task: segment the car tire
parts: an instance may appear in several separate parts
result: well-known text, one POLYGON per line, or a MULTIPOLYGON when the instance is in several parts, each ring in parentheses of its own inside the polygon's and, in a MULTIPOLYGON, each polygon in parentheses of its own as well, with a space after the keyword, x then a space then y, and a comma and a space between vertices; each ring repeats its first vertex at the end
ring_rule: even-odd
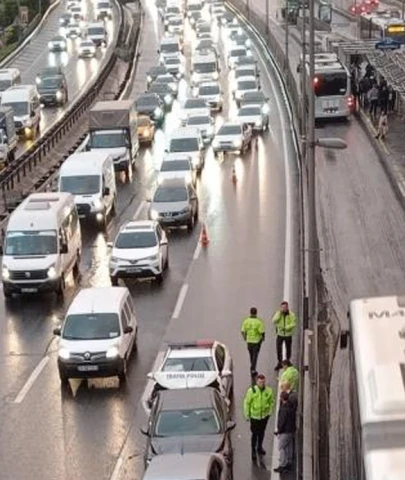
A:
POLYGON ((166 260, 164 266, 164 270, 167 270, 169 267, 169 254, 167 254, 166 260))
POLYGON ((59 369, 59 375, 62 388, 63 387, 67 386, 69 381, 69 379, 65 372, 63 370, 59 369))
POLYGON ((194 228, 195 224, 195 219, 194 214, 190 219, 187 225, 187 229, 190 233, 194 228))
POLYGON ((160 273, 155 276, 155 280, 158 285, 161 285, 162 284, 164 279, 163 274, 163 269, 160 273))
POLYGON ((12 293, 10 289, 5 285, 3 283, 3 294, 6 300, 11 300, 12 298, 12 293))
POLYGON ((66 286, 65 282, 65 278, 63 274, 60 279, 59 283, 56 293, 58 300, 63 300, 66 286))
POLYGON ((73 267, 73 274, 74 278, 78 278, 80 274, 80 263, 81 259, 80 257, 80 253, 78 252, 77 256, 76 261, 73 267))
POLYGON ((122 386, 126 385, 127 381, 127 369, 128 365, 127 363, 127 359, 126 356, 123 360, 123 362, 122 371, 118 373, 118 377, 120 385, 121 386, 122 386))
POLYGON ((115 195, 114 197, 110 212, 111 216, 111 217, 115 217, 117 213, 117 208, 116 204, 117 200, 115 195))
POLYGON ((114 286, 118 286, 118 284, 119 282, 117 277, 111 276, 110 277, 111 285, 114 286))

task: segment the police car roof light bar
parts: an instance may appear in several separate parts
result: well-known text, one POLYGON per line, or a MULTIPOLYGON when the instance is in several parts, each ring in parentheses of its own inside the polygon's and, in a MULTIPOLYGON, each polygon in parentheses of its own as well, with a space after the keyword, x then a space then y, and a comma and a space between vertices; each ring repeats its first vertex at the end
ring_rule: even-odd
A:
POLYGON ((214 341, 212 340, 196 340, 198 341, 186 342, 172 342, 168 344, 168 347, 173 349, 192 348, 202 347, 206 348, 210 348, 214 345, 214 341))

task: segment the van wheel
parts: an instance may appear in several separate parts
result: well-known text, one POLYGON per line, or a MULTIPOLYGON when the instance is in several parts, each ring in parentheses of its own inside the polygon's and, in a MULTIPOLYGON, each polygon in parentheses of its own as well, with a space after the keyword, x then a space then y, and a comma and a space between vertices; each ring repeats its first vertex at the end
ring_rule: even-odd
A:
POLYGON ((124 358, 123 361, 123 365, 122 370, 118 375, 120 386, 125 385, 127 381, 127 358, 124 358))
POLYGON ((114 217, 116 216, 117 212, 117 208, 116 204, 117 200, 115 196, 114 195, 113 205, 112 203, 111 212, 111 216, 114 217))
POLYGON ((77 258, 73 268, 73 274, 74 278, 75 278, 79 277, 80 273, 80 255, 78 252, 77 257, 77 258))
POLYGON ((62 300, 64 297, 64 293, 66 285, 65 284, 65 279, 63 275, 62 274, 58 288, 56 292, 58 299, 62 300))
POLYGON ((132 166, 129 162, 125 169, 125 174, 126 180, 129 184, 131 182, 132 176, 132 166))
POLYGON ((157 284, 160 285, 163 283, 163 270, 162 272, 156 275, 155 278, 157 284))
POLYGON ((167 270, 169 267, 169 254, 167 254, 166 260, 164 266, 164 270, 167 270))
POLYGON ((195 224, 195 218, 196 217, 192 216, 187 225, 187 228, 190 233, 193 229, 195 224))
POLYGON ((59 370, 59 374, 61 385, 62 387, 66 387, 68 385, 69 379, 65 372, 61 370, 59 370))
POLYGON ((8 288, 7 286, 3 284, 3 294, 6 300, 11 300, 12 298, 12 293, 8 288))
POLYGON ((111 285, 114 286, 118 286, 118 278, 116 277, 110 276, 111 285))

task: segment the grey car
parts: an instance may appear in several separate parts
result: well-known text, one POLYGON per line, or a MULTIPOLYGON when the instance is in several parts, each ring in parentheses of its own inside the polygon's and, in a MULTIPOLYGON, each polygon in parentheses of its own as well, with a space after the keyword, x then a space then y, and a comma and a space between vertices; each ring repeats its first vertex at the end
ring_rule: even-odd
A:
POLYGON ((190 232, 198 220, 198 198, 193 186, 187 183, 183 177, 179 179, 165 179, 157 188, 151 201, 149 212, 149 219, 156 220, 163 226, 168 228, 186 226, 190 232))
POLYGON ((232 480, 232 474, 224 459, 221 455, 210 453, 192 453, 184 454, 177 453, 173 454, 160 455, 153 458, 146 472, 141 480, 192 480, 196 479, 203 480, 232 480))
POLYGON ((235 423, 231 419, 224 397, 213 387, 202 388, 163 390, 158 392, 151 410, 147 428, 143 427, 142 431, 148 438, 144 463, 148 464, 154 456, 172 453, 217 453, 223 455, 228 465, 232 466, 233 452, 231 438, 231 430, 235 427, 235 423))

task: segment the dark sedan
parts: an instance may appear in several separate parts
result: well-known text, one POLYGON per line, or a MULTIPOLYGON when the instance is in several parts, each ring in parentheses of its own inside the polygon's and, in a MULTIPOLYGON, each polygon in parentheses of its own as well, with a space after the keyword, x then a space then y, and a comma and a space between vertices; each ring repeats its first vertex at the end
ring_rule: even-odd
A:
POLYGON ((210 452, 223 454, 228 464, 232 465, 232 447, 230 431, 235 427, 235 422, 230 420, 226 401, 217 390, 211 387, 202 389, 196 388, 187 389, 165 390, 158 392, 151 411, 148 427, 142 430, 148 437, 145 461, 147 465, 154 456, 169 453, 189 453, 210 452))
POLYGON ((169 84, 163 83, 153 83, 149 88, 148 93, 154 93, 158 95, 161 100, 164 104, 166 111, 171 111, 173 105, 174 97, 175 99, 174 93, 172 89, 169 84))
POLYGON ((150 69, 147 73, 147 86, 149 87, 150 83, 151 85, 159 75, 165 75, 169 73, 166 67, 164 66, 155 66, 150 69))
POLYGON ((164 108, 164 104, 160 98, 156 93, 146 93, 139 95, 135 102, 136 112, 141 115, 145 115, 155 122, 158 127, 162 126, 165 117, 164 108))

